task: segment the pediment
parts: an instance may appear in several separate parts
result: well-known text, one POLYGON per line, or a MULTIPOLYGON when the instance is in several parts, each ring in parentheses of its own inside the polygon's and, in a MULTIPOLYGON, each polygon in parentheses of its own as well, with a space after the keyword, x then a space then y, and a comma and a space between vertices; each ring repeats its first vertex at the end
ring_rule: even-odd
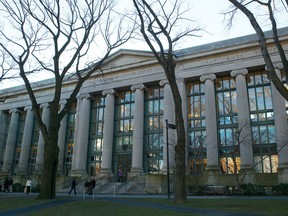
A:
POLYGON ((141 62, 150 61, 155 59, 154 55, 151 53, 153 52, 143 51, 125 50, 121 50, 111 55, 105 62, 106 67, 112 68, 131 65, 138 64, 141 62))

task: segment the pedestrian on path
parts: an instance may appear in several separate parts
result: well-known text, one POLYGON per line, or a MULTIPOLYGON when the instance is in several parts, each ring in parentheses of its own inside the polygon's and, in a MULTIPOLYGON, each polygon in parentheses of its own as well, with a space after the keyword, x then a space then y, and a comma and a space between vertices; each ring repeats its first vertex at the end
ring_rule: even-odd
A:
POLYGON ((2 190, 2 186, 3 182, 1 178, 0 179, 0 194, 2 190))
POLYGON ((77 186, 76 180, 74 177, 73 180, 71 184, 71 188, 68 194, 70 195, 73 190, 74 190, 74 194, 76 195, 77 194, 76 191, 76 184, 77 186))
POLYGON ((25 184, 26 190, 26 194, 30 194, 32 185, 32 181, 30 177, 26 182, 26 186, 25 184))

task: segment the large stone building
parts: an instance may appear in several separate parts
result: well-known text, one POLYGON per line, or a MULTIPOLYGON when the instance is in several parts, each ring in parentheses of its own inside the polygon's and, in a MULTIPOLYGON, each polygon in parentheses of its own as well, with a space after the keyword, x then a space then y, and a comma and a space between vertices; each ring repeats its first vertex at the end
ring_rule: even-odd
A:
MULTIPOLYGON (((187 134, 187 185, 205 184, 232 186, 236 184, 234 173, 251 169, 243 181, 265 185, 273 185, 288 181, 288 125, 287 121, 288 105, 267 77, 265 66, 258 44, 256 34, 175 51, 178 63, 176 70, 176 75, 182 97, 185 126, 187 134)), ((112 181, 119 167, 124 171, 126 180, 140 178, 147 192, 160 192, 165 190, 165 178, 167 171, 167 150, 166 145, 168 136, 170 168, 173 172, 174 164, 175 129, 166 130, 165 120, 176 125, 173 101, 170 87, 165 77, 163 70, 149 51, 120 50, 110 56, 103 76, 90 78, 82 87, 77 99, 61 123, 58 144, 60 148, 58 171, 58 179, 64 180, 70 176, 88 177, 95 176, 100 180, 107 177, 112 181)), ((43 162, 43 139, 35 121, 30 101, 24 86, 0 90, 0 98, 11 96, 0 104, 0 168, 2 177, 8 175, 19 181, 29 176, 35 177, 41 173, 43 162)), ((45 80, 33 84, 37 92, 37 98, 42 108, 42 118, 45 123, 49 117, 49 103, 54 80, 45 80)), ((270 52, 279 77, 282 77, 280 59, 272 42, 268 40, 270 52)), ((288 52, 288 27, 279 30, 284 48, 288 52)), ((69 94, 74 81, 69 79, 63 87, 63 102, 69 94)))

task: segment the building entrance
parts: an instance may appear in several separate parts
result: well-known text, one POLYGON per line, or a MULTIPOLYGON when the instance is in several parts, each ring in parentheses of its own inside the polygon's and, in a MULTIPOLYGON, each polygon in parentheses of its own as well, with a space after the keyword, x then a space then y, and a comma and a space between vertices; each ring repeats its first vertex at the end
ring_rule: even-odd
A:
POLYGON ((131 171, 131 167, 132 161, 131 163, 132 157, 132 155, 130 154, 119 154, 117 157, 117 166, 115 168, 117 177, 117 181, 127 181, 127 174, 131 171), (121 171, 122 173, 122 178, 121 175, 121 171))

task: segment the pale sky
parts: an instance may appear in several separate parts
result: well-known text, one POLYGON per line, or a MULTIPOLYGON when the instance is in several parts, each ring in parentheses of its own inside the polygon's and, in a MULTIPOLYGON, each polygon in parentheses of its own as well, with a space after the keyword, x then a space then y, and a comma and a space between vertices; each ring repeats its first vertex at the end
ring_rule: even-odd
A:
MULTIPOLYGON (((224 15, 220 14, 227 10, 231 3, 227 0, 187 0, 190 6, 191 10, 191 17, 201 28, 210 33, 203 33, 201 38, 189 38, 180 44, 179 48, 186 48, 208 43, 215 42, 237 37, 252 34, 256 34, 254 30, 246 17, 240 13, 236 16, 233 22, 233 25, 229 32, 225 28, 224 15)), ((119 48, 126 49, 149 50, 147 46, 144 42, 136 41, 132 41, 119 48)), ((287 12, 284 12, 279 21, 278 27, 282 27, 287 26, 288 20, 287 12)), ((14 83, 8 82, 0 83, 0 89, 6 88, 12 86, 19 85, 19 82, 14 83)), ((122 1, 127 5, 127 0, 119 0, 122 1)), ((128 0, 132 3, 128 6, 133 6, 132 0, 128 0)), ((268 30, 264 28, 263 30, 268 30)))
MULTIPOLYGON (((255 32, 246 16, 242 15, 242 13, 238 13, 236 17, 234 18, 232 27, 229 32, 225 28, 224 15, 220 13, 222 13, 228 9, 231 4, 228 0, 185 0, 189 3, 191 10, 191 14, 192 19, 198 23, 203 29, 210 33, 203 33, 202 38, 188 38, 181 46, 181 48, 186 48, 208 43, 220 41, 228 39, 247 35, 251 34, 255 34, 255 32)), ((287 11, 281 18, 278 27, 282 27, 287 26, 288 20, 287 11)), ((140 43, 136 45, 137 49, 149 49, 145 46, 140 43)), ((135 44, 133 42, 131 47, 129 43, 123 46, 128 49, 131 48, 135 49, 135 44)), ((270 30, 267 25, 267 29, 262 30, 270 30)), ((122 0, 126 2, 128 0, 122 0)))

